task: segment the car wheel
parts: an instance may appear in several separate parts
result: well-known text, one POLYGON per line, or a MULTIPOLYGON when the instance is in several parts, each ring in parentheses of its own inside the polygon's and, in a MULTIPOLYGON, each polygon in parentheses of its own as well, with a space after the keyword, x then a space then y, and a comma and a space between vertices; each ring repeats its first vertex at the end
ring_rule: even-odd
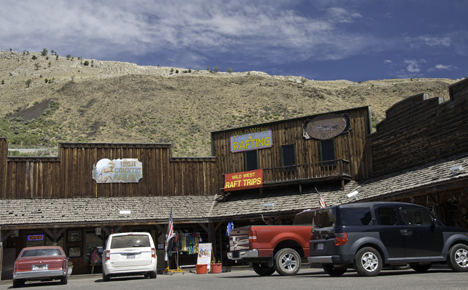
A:
POLYGON ((16 279, 17 280, 13 280, 13 287, 15 288, 23 286, 25 282, 24 280, 16 279))
POLYGON ((68 276, 66 275, 62 277, 60 281, 61 284, 66 285, 68 282, 68 276))
POLYGON ((105 274, 103 270, 102 275, 103 281, 109 281, 110 280, 110 276, 105 274))
POLYGON ((254 270, 258 275, 263 276, 268 276, 272 275, 275 271, 275 268, 273 267, 267 267, 269 266, 265 263, 252 263, 252 266, 254 270))
POLYGON ((422 273, 426 272, 430 269, 432 265, 431 263, 425 264, 421 264, 415 263, 417 264, 410 264, 410 267, 417 272, 422 273))
POLYGON ((322 268, 324 269, 325 273, 329 274, 330 276, 337 277, 341 276, 347 271, 347 267, 345 266, 338 267, 332 264, 322 264, 322 268))
POLYGON ((447 261, 449 267, 454 271, 460 272, 464 272, 468 271, 468 246, 467 246, 463 244, 456 244, 450 248, 447 261))
POLYGON ((155 270, 154 272, 152 272, 148 273, 148 277, 151 279, 155 279, 157 276, 157 274, 155 270))
POLYGON ((276 271, 281 275, 294 275, 300 270, 301 262, 301 258, 299 254, 294 249, 288 248, 284 248, 277 252, 274 257, 274 266, 276 271))
POLYGON ((382 266, 382 259, 380 253, 375 249, 371 247, 364 247, 357 252, 355 256, 354 265, 355 270, 357 271, 359 275, 364 276, 375 276, 379 274, 381 270, 382 266))

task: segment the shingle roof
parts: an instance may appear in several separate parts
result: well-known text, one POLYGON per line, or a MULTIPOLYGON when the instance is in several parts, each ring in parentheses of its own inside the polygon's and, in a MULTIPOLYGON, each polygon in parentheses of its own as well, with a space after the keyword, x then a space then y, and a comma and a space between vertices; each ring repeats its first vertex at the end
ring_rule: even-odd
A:
MULTIPOLYGON (((172 206, 174 222, 180 221, 218 219, 237 217, 257 216, 263 214, 289 214, 307 209, 319 207, 317 194, 313 186, 303 186, 303 193, 299 195, 299 188, 295 187, 265 190, 261 196, 258 191, 242 192, 234 192, 225 200, 220 196, 216 195, 202 196, 175 196, 99 198, 41 199, 0 200, 0 226, 70 223, 101 223, 133 221, 138 222, 149 221, 157 223, 166 223, 172 206), (131 210, 131 215, 127 217, 119 214, 119 210, 131 210), (270 202, 275 205, 268 210, 262 205, 270 202)), ((334 205, 342 203, 354 202, 355 198, 349 198, 345 195, 358 189, 358 200, 373 199, 399 193, 405 191, 462 179, 466 179, 468 185, 468 153, 463 153, 446 159, 371 179, 359 184, 354 181, 348 182, 344 189, 334 186, 316 185, 327 205, 334 205), (457 165, 461 165, 466 170, 454 176, 449 169, 457 165)))
POLYGON ((55 223, 71 223, 69 222, 81 223, 94 222, 99 223, 115 221, 119 222, 126 221, 142 221, 167 222, 172 207, 174 220, 183 219, 204 219, 208 218, 209 208, 212 203, 214 196, 186 196, 162 197, 159 196, 155 197, 101 198, 44 199, 0 200, 0 226, 13 225, 23 225, 55 223), (126 217, 118 213, 122 210, 131 211, 130 215, 126 217))

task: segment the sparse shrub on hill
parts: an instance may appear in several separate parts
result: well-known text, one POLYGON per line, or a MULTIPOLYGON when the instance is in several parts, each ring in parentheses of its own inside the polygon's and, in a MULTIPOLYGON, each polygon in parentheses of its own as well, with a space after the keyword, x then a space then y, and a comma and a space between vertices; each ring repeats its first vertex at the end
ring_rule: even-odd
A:
POLYGON ((214 71, 217 72, 219 71, 219 69, 216 65, 214 71))
POLYGON ((84 61, 83 65, 88 66, 89 64, 89 62, 88 61, 84 61))
POLYGON ((42 56, 46 56, 48 52, 49 51, 45 48, 44 47, 41 53, 42 56))
POLYGON ((32 79, 28 79, 25 83, 27 87, 29 87, 32 81, 30 80, 32 79))
POLYGON ((70 54, 67 54, 66 58, 68 59, 66 60, 70 60, 71 56, 70 54))
POLYGON ((233 70, 230 66, 227 70, 228 73, 232 73, 233 71, 233 70))
POLYGON ((37 58, 34 54, 31 59, 34 60, 38 59, 37 58))

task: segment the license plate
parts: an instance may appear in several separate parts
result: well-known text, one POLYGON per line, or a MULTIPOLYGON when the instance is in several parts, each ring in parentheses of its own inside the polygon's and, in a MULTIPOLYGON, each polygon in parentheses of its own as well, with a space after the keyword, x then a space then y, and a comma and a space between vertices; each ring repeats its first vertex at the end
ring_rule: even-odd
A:
POLYGON ((239 258, 239 252, 237 251, 235 251, 232 253, 232 257, 235 258, 239 258))
POLYGON ((48 264, 41 264, 39 265, 33 265, 32 268, 33 271, 40 270, 48 270, 48 264))
POLYGON ((320 251, 320 250, 324 250, 324 243, 319 243, 318 242, 317 247, 316 249, 320 251))
POLYGON ((134 259, 135 258, 135 254, 127 254, 127 259, 134 259))

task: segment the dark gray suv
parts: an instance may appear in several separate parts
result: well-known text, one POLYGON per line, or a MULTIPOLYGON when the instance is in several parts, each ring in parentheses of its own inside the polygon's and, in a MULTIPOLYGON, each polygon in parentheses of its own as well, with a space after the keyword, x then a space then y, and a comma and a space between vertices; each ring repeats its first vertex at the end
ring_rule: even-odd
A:
POLYGON ((429 210, 422 206, 407 203, 395 202, 370 202, 346 204, 315 210, 312 215, 312 221, 313 229, 311 235, 309 264, 322 264, 324 271, 332 276, 341 276, 348 267, 353 267, 362 276, 377 276, 384 265, 397 265, 408 264, 415 270, 419 272, 427 271, 433 263, 446 263, 455 271, 468 271, 468 230, 455 227, 444 226, 429 210))

